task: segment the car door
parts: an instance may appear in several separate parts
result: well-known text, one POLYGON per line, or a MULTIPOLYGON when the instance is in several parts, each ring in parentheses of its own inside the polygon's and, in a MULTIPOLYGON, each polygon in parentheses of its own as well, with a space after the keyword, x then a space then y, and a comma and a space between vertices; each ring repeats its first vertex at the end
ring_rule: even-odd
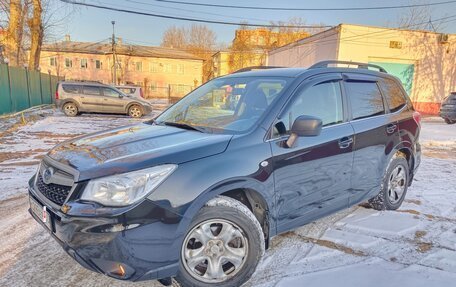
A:
POLYGON ((95 112, 102 112, 102 103, 100 87, 98 86, 87 85, 83 85, 82 89, 82 93, 80 97, 81 105, 84 111, 95 112))
POLYGON ((126 105, 128 104, 129 100, 124 95, 117 91, 111 88, 107 87, 102 87, 102 93, 103 111, 106 113, 125 113, 126 111, 126 105))
POLYGON ((374 196, 380 191, 382 179, 389 159, 390 154, 399 141, 397 121, 394 116, 388 113, 384 100, 379 88, 378 77, 362 74, 344 74, 344 85, 349 105, 351 116, 350 122, 355 132, 354 141, 354 157, 352 179, 352 195, 350 199, 350 204, 352 205, 374 196))
POLYGON ((308 80, 298 88, 291 100, 280 114, 274 125, 270 142, 273 158, 276 199, 277 205, 277 231, 282 232, 304 224, 317 218, 348 206, 349 190, 351 186, 350 177, 353 159, 352 149, 353 135, 353 129, 346 119, 345 114, 346 109, 340 82, 342 78, 340 74, 332 74, 308 80), (293 147, 287 147, 284 143, 289 136, 292 123, 297 117, 302 115, 315 116, 322 119, 323 127, 320 135, 313 137, 299 137, 293 147))

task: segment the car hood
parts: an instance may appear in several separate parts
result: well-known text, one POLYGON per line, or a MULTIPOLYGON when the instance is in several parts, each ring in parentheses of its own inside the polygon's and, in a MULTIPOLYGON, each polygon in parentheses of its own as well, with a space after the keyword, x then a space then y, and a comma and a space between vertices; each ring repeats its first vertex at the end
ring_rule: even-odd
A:
POLYGON ((64 142, 54 148, 48 153, 49 157, 63 164, 71 166, 80 173, 75 181, 80 181, 120 173, 137 170, 161 164, 171 163, 178 164, 225 152, 232 135, 202 133, 197 131, 181 129, 176 127, 151 125, 143 123, 138 125, 128 126, 83 136, 64 142))

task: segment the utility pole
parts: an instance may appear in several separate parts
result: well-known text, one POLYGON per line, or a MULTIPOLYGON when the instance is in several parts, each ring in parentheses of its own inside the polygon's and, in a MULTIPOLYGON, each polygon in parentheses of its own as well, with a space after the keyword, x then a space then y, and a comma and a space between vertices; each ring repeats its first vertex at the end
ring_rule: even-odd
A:
POLYGON ((116 57, 116 44, 115 31, 114 29, 115 25, 115 21, 111 21, 112 27, 113 25, 112 42, 112 46, 113 64, 113 75, 112 82, 115 86, 117 83, 117 79, 116 70, 117 66, 116 57))

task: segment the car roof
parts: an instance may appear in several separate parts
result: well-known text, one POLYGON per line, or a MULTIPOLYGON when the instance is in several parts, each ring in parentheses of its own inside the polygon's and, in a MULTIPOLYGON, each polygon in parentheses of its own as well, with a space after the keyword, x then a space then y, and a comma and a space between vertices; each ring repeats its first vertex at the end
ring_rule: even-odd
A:
POLYGON ((99 82, 81 81, 62 81, 58 83, 61 84, 78 85, 84 85, 97 86, 101 86, 106 87, 111 85, 104 84, 99 82))
POLYGON ((259 69, 250 71, 242 72, 235 72, 231 74, 221 77, 221 78, 242 77, 282 77, 297 78, 306 75, 310 76, 311 75, 321 74, 328 73, 353 73, 369 75, 377 77, 390 78, 396 78, 390 74, 373 70, 361 68, 332 67, 322 67, 320 68, 275 68, 259 69))
POLYGON ((303 68, 271 68, 267 69, 260 69, 242 72, 237 72, 224 76, 225 77, 290 77, 294 78, 299 76, 303 74, 303 73, 307 71, 307 69, 303 68))

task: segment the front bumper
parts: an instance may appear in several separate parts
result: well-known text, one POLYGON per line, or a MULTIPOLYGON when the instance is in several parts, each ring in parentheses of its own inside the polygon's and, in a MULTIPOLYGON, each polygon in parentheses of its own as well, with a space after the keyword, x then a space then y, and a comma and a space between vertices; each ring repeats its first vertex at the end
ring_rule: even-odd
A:
POLYGON ((49 214, 50 226, 43 223, 43 221, 29 209, 30 213, 34 219, 42 225, 73 259, 85 268, 117 279, 135 281, 165 278, 177 274, 179 258, 181 237, 175 235, 181 217, 166 210, 147 200, 128 210, 108 216, 106 208, 100 213, 98 208, 92 203, 68 203, 70 209, 66 214, 52 205, 48 205, 45 197, 30 185, 29 194, 35 201, 46 208, 49 214))

